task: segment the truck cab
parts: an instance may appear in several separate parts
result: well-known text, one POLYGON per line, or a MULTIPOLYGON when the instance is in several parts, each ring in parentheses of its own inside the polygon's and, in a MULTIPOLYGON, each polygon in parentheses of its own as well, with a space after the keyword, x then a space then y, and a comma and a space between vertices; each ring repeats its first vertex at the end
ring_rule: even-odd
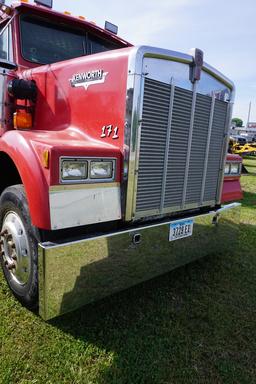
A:
POLYGON ((230 122, 235 91, 232 81, 205 62, 202 50, 194 49, 188 54, 147 46, 136 47, 116 35, 114 26, 103 29, 81 18, 53 11, 48 0, 38 1, 34 4, 16 1, 11 7, 0 4, 0 74, 1 94, 0 165, 2 170, 0 186, 1 260, 5 277, 13 293, 25 305, 31 308, 38 307, 43 318, 48 319, 86 303, 165 272, 205 254, 221 244, 222 250, 234 234, 234 214, 228 219, 230 211, 237 212, 238 204, 221 207, 221 199, 230 122), (224 241, 223 234, 230 239, 224 241))

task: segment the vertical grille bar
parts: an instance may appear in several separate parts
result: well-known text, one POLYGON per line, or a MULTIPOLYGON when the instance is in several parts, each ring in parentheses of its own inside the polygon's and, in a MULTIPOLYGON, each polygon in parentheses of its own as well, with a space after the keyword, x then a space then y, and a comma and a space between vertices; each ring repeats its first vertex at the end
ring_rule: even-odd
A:
POLYGON ((206 150, 210 115, 212 98, 208 96, 197 93, 195 112, 193 134, 189 167, 189 171, 187 187, 186 198, 186 206, 190 206, 193 204, 197 204, 197 207, 200 203, 200 201, 202 182, 204 169, 206 150))
POLYGON ((165 196, 166 185, 167 173, 168 164, 169 152, 170 141, 171 127, 172 120, 173 104, 174 99, 175 87, 172 79, 171 84, 170 102, 169 107, 169 113, 167 131, 166 141, 165 156, 165 160, 163 173, 162 188, 162 194, 161 199, 160 210, 161 214, 163 212, 165 196))
POLYGON ((183 190, 182 203, 182 208, 184 208, 186 200, 187 187, 189 170, 190 157, 191 153, 192 140, 193 136, 194 118, 195 114, 196 98, 197 94, 196 93, 197 87, 197 83, 196 81, 193 85, 193 90, 192 107, 191 112, 190 125, 188 141, 187 154, 185 171, 184 180, 183 190))
POLYGON ((225 122, 224 141, 222 153, 219 175, 218 188, 217 187, 218 192, 217 197, 217 203, 221 205, 221 200, 222 190, 221 186, 222 186, 224 179, 224 173, 223 166, 224 168, 226 158, 225 158, 228 148, 229 141, 228 138, 229 134, 228 136, 229 129, 231 125, 232 113, 232 104, 226 104, 226 118, 225 122))
POLYGON ((214 112, 215 104, 215 96, 213 93, 212 99, 210 115, 208 131, 208 135, 207 140, 205 158, 204 167, 202 183, 201 191, 200 204, 201 205, 202 205, 204 196, 205 189, 206 175, 207 175, 208 161, 209 156, 210 144, 212 129, 214 112))
POLYGON ((187 150, 189 133, 191 117, 192 101, 193 94, 190 90, 186 90, 176 86, 175 89, 172 117, 172 122, 170 135, 169 154, 168 159, 167 176, 164 207, 164 212, 172 211, 181 209, 184 181, 185 168, 186 166, 187 150))

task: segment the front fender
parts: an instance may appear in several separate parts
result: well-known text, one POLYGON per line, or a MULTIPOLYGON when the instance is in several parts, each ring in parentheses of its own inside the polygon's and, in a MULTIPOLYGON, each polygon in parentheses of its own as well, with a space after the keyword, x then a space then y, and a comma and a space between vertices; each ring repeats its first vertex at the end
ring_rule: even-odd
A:
POLYGON ((43 229, 51 229, 50 221, 49 198, 49 186, 38 156, 30 141, 29 132, 11 131, 7 131, 0 141, 0 151, 6 153, 11 158, 17 169, 23 184, 26 193, 32 224, 37 227, 43 229))

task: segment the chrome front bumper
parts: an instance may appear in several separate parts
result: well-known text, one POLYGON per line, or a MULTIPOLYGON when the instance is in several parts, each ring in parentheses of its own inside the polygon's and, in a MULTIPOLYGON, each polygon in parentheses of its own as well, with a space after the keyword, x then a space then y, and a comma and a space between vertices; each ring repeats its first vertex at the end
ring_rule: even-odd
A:
POLYGON ((48 243, 39 244, 39 311, 42 318, 47 320, 73 310, 88 303, 99 299, 169 271, 177 267, 207 255, 230 252, 238 235, 240 212, 240 204, 234 203, 210 213, 193 217, 194 221, 194 227, 193 236, 172 242, 168 241, 170 225, 173 221, 152 225, 91 238, 83 238, 76 242, 58 244, 48 243), (140 242, 136 244, 139 239, 138 234, 140 235, 140 242))

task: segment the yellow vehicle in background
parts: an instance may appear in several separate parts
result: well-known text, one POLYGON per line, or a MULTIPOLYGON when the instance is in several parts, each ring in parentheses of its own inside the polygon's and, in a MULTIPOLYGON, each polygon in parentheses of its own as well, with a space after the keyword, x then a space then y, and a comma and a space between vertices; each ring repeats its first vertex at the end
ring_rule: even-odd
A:
POLYGON ((250 155, 256 155, 256 143, 250 143, 252 144, 247 143, 243 145, 239 144, 240 143, 235 143, 233 139, 230 139, 229 148, 230 153, 235 154, 237 154, 241 156, 250 155))

